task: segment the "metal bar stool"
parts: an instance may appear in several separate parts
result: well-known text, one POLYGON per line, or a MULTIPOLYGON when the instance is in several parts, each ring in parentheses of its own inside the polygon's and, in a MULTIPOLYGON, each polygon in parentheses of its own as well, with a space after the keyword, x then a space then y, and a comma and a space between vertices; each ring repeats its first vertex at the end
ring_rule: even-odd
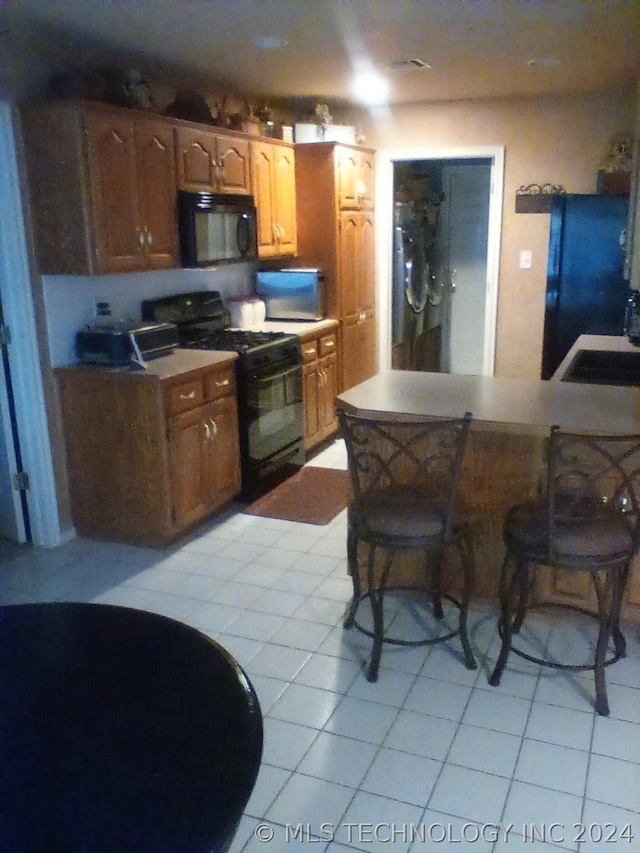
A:
POLYGON ((366 676, 369 681, 377 681, 383 642, 411 646, 441 642, 459 634, 466 668, 477 668, 467 633, 467 613, 474 577, 473 556, 466 523, 456 513, 456 503, 464 452, 472 418, 469 412, 462 418, 445 420, 372 418, 360 417, 340 409, 339 416, 342 436, 345 440, 354 498, 348 510, 347 554, 349 571, 353 584, 353 596, 345 621, 345 628, 356 627, 374 640, 366 676), (386 632, 383 606, 386 593, 408 588, 388 583, 395 553, 404 549, 421 550, 426 556, 425 581, 428 585, 435 618, 443 621, 442 598, 452 602, 459 610, 458 628, 442 635, 414 640, 390 637, 386 632), (443 554, 449 547, 457 552, 462 571, 462 592, 459 600, 443 589, 443 554), (362 626, 356 619, 359 604, 366 598, 371 604, 372 630, 362 626), (358 553, 360 542, 368 546, 366 591, 362 591, 358 553), (379 549, 385 555, 380 569, 375 558, 379 549))
POLYGON ((565 432, 554 426, 550 435, 546 494, 542 500, 525 502, 514 507, 506 516, 503 533, 507 551, 502 570, 500 595, 501 613, 498 624, 502 647, 489 682, 492 686, 499 686, 510 652, 544 666, 573 671, 594 670, 597 712, 605 716, 609 714, 604 668, 625 656, 626 642, 620 627, 620 610, 632 558, 638 549, 640 533, 640 436, 609 435, 601 436, 565 432), (549 607, 562 608, 594 617, 598 622, 598 634, 593 663, 567 664, 529 654, 513 645, 513 636, 519 633, 529 609, 549 607), (535 568, 541 566, 563 571, 589 573, 597 601, 597 611, 566 604, 537 600, 535 593, 535 568))

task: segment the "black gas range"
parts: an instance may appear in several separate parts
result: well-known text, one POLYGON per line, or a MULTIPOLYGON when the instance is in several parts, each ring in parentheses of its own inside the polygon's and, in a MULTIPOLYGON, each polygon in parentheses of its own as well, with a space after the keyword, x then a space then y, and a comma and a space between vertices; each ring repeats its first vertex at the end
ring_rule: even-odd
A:
POLYGON ((187 348, 237 352, 236 363, 242 480, 241 500, 251 501, 296 472, 304 463, 304 419, 302 389, 302 358, 299 337, 283 332, 232 329, 220 293, 216 291, 199 291, 174 295, 142 302, 142 318, 156 322, 171 322, 177 326, 179 347, 187 348))

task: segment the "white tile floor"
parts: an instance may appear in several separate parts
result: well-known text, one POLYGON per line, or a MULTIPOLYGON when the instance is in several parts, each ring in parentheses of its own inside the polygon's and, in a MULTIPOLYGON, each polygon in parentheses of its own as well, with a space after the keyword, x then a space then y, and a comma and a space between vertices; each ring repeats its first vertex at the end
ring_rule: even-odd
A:
MULTIPOLYGON (((153 610, 186 622, 213 636, 243 664, 257 691, 264 715, 265 745, 260 775, 234 843, 233 852, 280 851, 462 851, 513 853, 556 849, 590 852, 613 848, 640 851, 640 637, 637 626, 627 630, 629 656, 607 669, 611 717, 594 715, 592 674, 565 676, 512 658, 499 688, 490 688, 486 678, 497 651, 494 607, 476 604, 471 615, 472 643, 480 665, 476 672, 467 671, 459 660, 457 643, 417 649, 385 648, 378 683, 368 684, 361 670, 370 642, 357 631, 344 632, 341 622, 350 591, 345 559, 345 512, 325 527, 262 519, 234 511, 204 526, 192 537, 166 552, 80 540, 53 551, 10 547, 0 559, 0 604, 60 599, 104 602, 153 610)), ((537 646, 550 640, 585 651, 587 633, 536 616, 528 641, 537 646)), ((344 448, 339 441, 310 463, 345 468, 344 448)))

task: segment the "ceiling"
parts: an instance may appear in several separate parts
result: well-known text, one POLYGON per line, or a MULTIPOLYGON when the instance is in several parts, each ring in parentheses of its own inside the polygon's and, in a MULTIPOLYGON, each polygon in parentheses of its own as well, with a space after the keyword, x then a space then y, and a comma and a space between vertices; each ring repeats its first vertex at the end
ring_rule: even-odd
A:
POLYGON ((249 96, 298 103, 322 101, 338 106, 350 103, 349 80, 354 69, 373 69, 388 77, 391 104, 545 94, 597 92, 634 85, 640 80, 640 0, 17 0, 3 5, 9 14, 2 31, 25 56, 37 52, 64 69, 83 69, 107 62, 114 67, 138 68, 150 77, 184 77, 249 96), (431 67, 416 68, 412 62, 417 59, 431 67))

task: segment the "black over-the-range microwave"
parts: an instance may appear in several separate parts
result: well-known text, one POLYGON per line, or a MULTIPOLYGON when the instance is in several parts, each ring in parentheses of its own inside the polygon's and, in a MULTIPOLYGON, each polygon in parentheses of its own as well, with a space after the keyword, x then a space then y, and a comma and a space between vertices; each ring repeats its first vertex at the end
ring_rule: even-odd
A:
POLYGON ((257 259, 257 213, 253 197, 246 195, 220 194, 179 191, 178 196, 179 229, 182 266, 191 268, 212 266, 218 264, 257 259))

